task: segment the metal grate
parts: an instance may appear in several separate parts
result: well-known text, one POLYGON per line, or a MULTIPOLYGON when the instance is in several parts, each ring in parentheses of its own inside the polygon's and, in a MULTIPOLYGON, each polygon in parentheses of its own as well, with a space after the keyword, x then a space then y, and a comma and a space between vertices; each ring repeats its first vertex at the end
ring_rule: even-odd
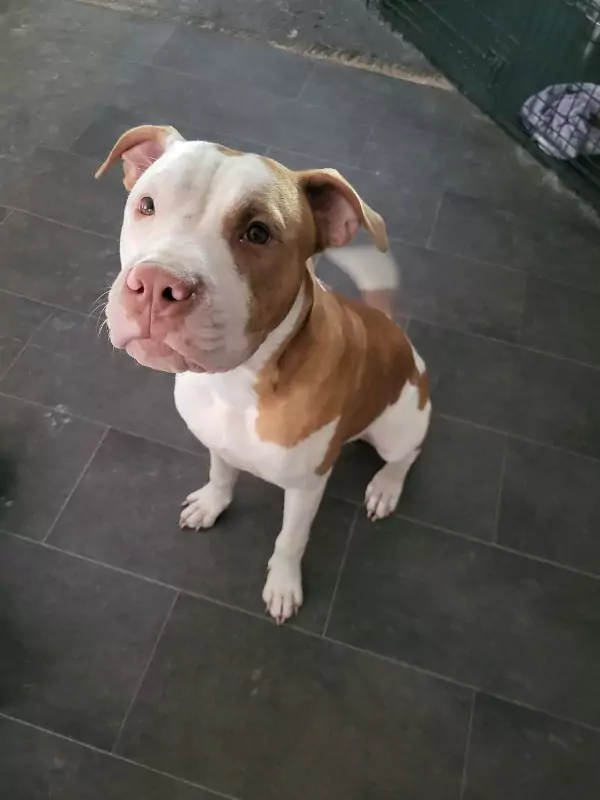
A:
POLYGON ((380 12, 485 112, 532 148, 540 157, 564 174, 575 176, 600 200, 600 6, 600 0, 379 0, 380 12), (523 103, 551 87, 558 87, 528 104, 522 115, 523 103))

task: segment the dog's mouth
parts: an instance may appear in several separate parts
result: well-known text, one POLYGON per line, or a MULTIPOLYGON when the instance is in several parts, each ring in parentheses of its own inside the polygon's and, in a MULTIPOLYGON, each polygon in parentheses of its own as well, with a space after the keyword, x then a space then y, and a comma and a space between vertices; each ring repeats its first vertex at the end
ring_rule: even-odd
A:
POLYGON ((171 373, 194 372, 223 372, 239 366, 246 356, 245 348, 236 341, 232 346, 230 332, 231 323, 224 312, 215 309, 207 296, 204 304, 191 309, 183 316, 164 314, 153 315, 151 308, 142 309, 142 313, 132 313, 125 308, 119 294, 121 286, 111 291, 106 309, 106 316, 110 339, 113 346, 124 351, 141 365, 152 369, 171 373))
POLYGON ((147 338, 132 338, 121 347, 141 365, 153 369, 172 373, 193 372, 205 372, 206 370, 201 364, 177 351, 165 343, 147 338))

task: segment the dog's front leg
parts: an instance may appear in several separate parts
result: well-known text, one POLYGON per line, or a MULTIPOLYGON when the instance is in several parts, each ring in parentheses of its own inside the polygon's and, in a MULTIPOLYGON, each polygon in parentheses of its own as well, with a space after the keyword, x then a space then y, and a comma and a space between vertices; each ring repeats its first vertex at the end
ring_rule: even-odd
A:
POLYGON ((210 454, 210 465, 209 482, 198 490, 191 493, 184 502, 180 518, 180 527, 198 530, 212 527, 219 515, 230 505, 233 495, 233 491, 239 472, 222 458, 219 454, 211 449, 210 454))
POLYGON ((306 487, 285 490, 283 523, 281 531, 277 538, 273 554, 268 563, 268 576, 262 595, 268 612, 280 624, 297 612, 303 601, 301 562, 308 540, 312 523, 319 506, 328 478, 328 476, 314 476, 306 487))

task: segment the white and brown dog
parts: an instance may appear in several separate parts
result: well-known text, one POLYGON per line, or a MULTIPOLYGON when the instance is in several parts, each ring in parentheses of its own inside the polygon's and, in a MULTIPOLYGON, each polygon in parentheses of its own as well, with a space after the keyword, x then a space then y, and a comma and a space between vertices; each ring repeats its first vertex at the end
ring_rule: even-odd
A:
POLYGON ((431 409, 424 366, 401 329, 375 306, 385 297, 365 264, 362 285, 359 271, 353 270, 368 303, 355 302, 326 290, 314 276, 311 257, 324 249, 346 245, 363 225, 380 251, 388 249, 384 223, 335 170, 292 171, 267 158, 241 153, 204 141, 185 141, 172 127, 142 126, 122 135, 97 175, 122 158, 128 194, 120 243, 122 269, 110 291, 106 312, 112 343, 149 368, 176 373, 175 404, 189 429, 210 451, 210 482, 187 497, 180 521, 181 527, 208 529, 231 502, 238 471, 242 469, 285 489, 283 523, 271 558, 263 597, 270 614, 280 623, 296 612, 303 601, 301 563, 313 520, 333 466, 344 443, 360 438, 371 443, 386 463, 366 488, 366 510, 372 519, 384 518, 396 508, 408 470, 418 455, 428 427, 431 409))

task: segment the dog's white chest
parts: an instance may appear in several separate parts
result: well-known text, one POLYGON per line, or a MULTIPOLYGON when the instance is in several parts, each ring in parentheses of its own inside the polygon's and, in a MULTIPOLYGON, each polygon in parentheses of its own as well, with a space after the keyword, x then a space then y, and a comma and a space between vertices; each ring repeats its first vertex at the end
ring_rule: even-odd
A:
POLYGON ((208 448, 215 451, 232 466, 251 473, 283 488, 289 488, 303 485, 323 461, 337 422, 328 424, 293 447, 287 447, 261 440, 256 433, 256 422, 258 414, 255 395, 250 383, 246 383, 243 378, 239 381, 215 375, 186 373, 177 376, 175 387, 175 401, 178 411, 194 435, 208 448))

